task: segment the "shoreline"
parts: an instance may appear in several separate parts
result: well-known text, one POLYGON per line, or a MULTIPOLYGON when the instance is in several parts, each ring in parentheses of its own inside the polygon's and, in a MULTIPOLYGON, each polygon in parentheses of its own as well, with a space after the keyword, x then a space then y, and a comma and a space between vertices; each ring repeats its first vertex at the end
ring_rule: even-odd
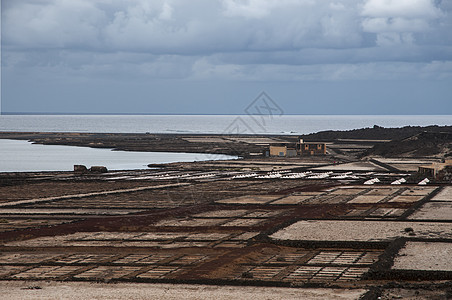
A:
POLYGON ((147 152, 171 152, 220 154, 233 155, 248 158, 255 156, 262 156, 264 152, 272 144, 296 143, 300 137, 307 142, 323 142, 333 146, 329 147, 332 154, 341 157, 337 154, 350 153, 349 148, 354 147, 358 150, 347 156, 357 158, 368 155, 392 157, 400 156, 421 158, 431 156, 438 157, 443 152, 443 157, 452 156, 452 126, 409 126, 397 128, 386 128, 374 125, 374 127, 342 131, 322 131, 315 133, 303 135, 286 134, 282 135, 268 134, 212 134, 152 133, 101 133, 67 132, 0 132, 0 139, 10 139, 27 140, 33 143, 52 145, 59 145, 78 146, 96 148, 109 148, 115 150, 147 152), (425 147, 426 143, 429 147, 423 151, 412 151, 421 147, 425 147), (438 144, 445 149, 438 149, 438 144))
POLYGON ((65 132, 0 132, 0 139, 8 139, 27 140, 34 143, 49 145, 59 145, 78 146, 96 148, 109 148, 115 150, 147 152, 169 152, 192 153, 221 154, 241 156, 248 157, 250 153, 261 153, 265 147, 271 143, 286 142, 295 142, 298 136, 292 135, 239 135, 217 134, 162 134, 140 133, 87 133, 65 132), (254 139, 268 139, 263 143, 250 142, 250 143, 235 140, 242 137, 254 139))

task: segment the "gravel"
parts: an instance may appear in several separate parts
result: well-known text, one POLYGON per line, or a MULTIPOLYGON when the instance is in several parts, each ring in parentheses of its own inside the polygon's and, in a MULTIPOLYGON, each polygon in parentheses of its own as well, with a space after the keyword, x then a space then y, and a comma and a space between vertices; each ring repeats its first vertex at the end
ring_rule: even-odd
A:
POLYGON ((345 221, 323 220, 311 220, 309 221, 299 221, 273 234, 271 237, 280 240, 335 241, 388 241, 403 236, 407 237, 409 236, 405 229, 409 227, 414 229, 410 233, 419 238, 452 238, 452 223, 405 222, 383 221, 345 221))
POLYGON ((79 300, 90 299, 171 299, 179 300, 182 299, 214 299, 218 300, 229 299, 251 300, 260 299, 303 299, 307 300, 322 299, 357 299, 368 291, 362 289, 322 289, 318 288, 308 289, 281 288, 271 287, 250 287, 228 286, 187 285, 179 284, 150 284, 128 283, 109 284, 103 283, 71 282, 45 282, 35 281, 31 282, 21 281, 2 281, 0 285, 4 299, 18 300, 31 299, 75 299, 79 300))
POLYGON ((409 219, 422 220, 452 220, 452 202, 429 202, 426 203, 410 216, 409 215, 409 219))
POLYGON ((393 269, 415 270, 436 271, 452 271, 452 243, 432 242, 407 242, 404 248, 401 249, 394 261, 393 269))

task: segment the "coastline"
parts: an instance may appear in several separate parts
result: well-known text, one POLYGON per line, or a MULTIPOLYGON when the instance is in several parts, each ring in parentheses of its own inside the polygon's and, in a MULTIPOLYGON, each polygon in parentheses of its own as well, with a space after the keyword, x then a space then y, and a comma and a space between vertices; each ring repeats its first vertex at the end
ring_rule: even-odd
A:
MULTIPOLYGON (((436 143, 439 136, 447 144, 452 138, 452 126, 440 126, 436 125, 426 126, 409 126, 397 128, 386 128, 376 125, 372 127, 342 131, 338 130, 331 130, 302 135, 288 134, 207 134, 199 133, 193 134, 173 133, 169 134, 149 133, 101 133, 67 132, 0 132, 0 139, 10 139, 27 140, 35 143, 49 145, 58 145, 79 146, 95 148, 107 148, 125 151, 156 152, 174 152, 220 154, 235 155, 248 158, 254 156, 260 156, 271 144, 286 143, 296 143, 300 137, 309 142, 321 142, 337 144, 344 144, 386 147, 391 140, 397 146, 403 141, 412 137, 421 135, 424 143, 436 143)), ((394 153, 395 156, 404 154, 400 153, 394 153)))

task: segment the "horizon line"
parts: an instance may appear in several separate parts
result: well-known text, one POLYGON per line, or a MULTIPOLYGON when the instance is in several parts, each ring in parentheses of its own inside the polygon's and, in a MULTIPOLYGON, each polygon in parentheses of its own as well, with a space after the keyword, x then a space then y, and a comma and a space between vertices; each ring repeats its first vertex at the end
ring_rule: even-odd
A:
MULTIPOLYGON (((107 115, 144 116, 148 115, 151 116, 245 116, 250 115, 244 113, 240 114, 212 113, 120 113, 116 112, 112 113, 103 113, 95 112, 97 113, 79 112, 16 112, 0 112, 0 116, 3 115, 24 115, 40 115, 47 116, 58 115, 62 116, 81 115, 107 115)), ((325 114, 315 113, 313 114, 289 114, 275 115, 275 117, 288 115, 289 116, 452 116, 452 114, 325 114)))

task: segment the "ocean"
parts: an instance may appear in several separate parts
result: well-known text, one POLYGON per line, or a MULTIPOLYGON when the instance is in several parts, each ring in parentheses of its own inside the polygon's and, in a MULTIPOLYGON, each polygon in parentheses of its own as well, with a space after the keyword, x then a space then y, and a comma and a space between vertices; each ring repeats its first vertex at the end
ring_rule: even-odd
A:
POLYGON ((21 140, 14 140, 0 139, 0 172, 24 172, 47 171, 69 171, 73 170, 73 165, 78 164, 84 165, 88 167, 93 166, 105 166, 110 170, 119 170, 148 169, 147 164, 212 160, 236 159, 238 157, 225 155, 192 153, 150 152, 113 151, 110 149, 103 149, 84 147, 33 144, 29 142, 21 140))
POLYGON ((326 130, 348 130, 375 126, 390 127, 440 125, 452 125, 452 115, 288 115, 278 116, 262 115, 258 116, 236 115, 0 115, 0 131, 35 132, 77 132, 116 133, 164 133, 209 134, 235 133, 256 134, 306 134, 326 130))
MULTIPOLYGON (((452 125, 452 115, 446 115, 388 116, 364 115, 295 115, 273 116, 265 115, 255 116, 233 115, 0 115, 0 131, 17 132, 84 132, 107 133, 146 133, 215 134, 306 134, 326 130, 348 130, 367 127, 371 127, 375 125, 386 127, 441 125, 452 125)), ((218 159, 233 159, 237 157, 215 155, 186 153, 136 152, 114 151, 107 149, 96 149, 80 147, 45 145, 37 145, 24 141, 0 140, 0 172, 51 171, 71 171, 74 164, 83 164, 88 166, 101 165, 113 170, 130 169, 146 169, 147 164, 218 159)))

